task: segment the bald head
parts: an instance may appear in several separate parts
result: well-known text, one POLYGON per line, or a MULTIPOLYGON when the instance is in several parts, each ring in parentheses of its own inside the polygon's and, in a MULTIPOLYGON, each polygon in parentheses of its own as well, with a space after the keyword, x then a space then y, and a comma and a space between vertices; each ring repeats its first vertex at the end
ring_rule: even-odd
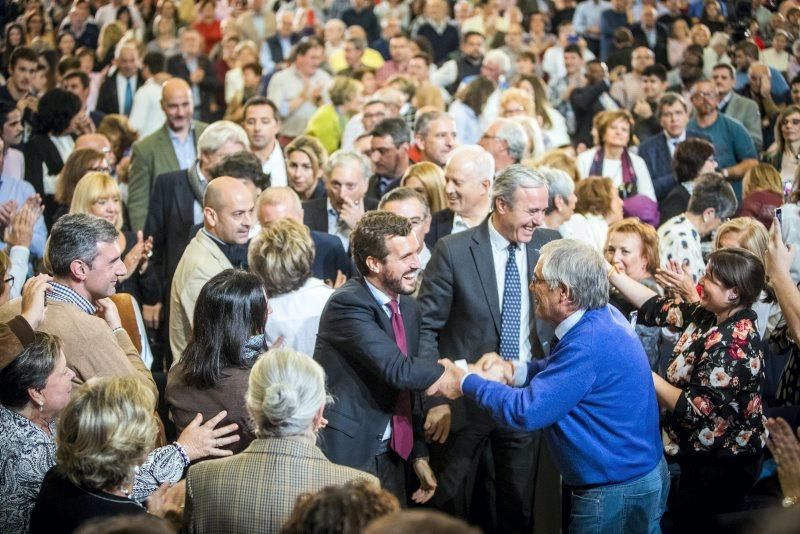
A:
POLYGON ((174 132, 179 134, 184 135, 189 131, 194 110, 194 103, 191 88, 187 82, 180 78, 175 77, 168 80, 162 85, 162 95, 161 106, 167 118, 167 124, 169 129, 174 132))
POLYGON ((481 218, 488 212, 491 186, 494 178, 494 161, 491 154, 481 146, 473 145, 466 145, 457 148, 452 151, 445 167, 445 173, 446 185, 445 190, 449 208, 461 217, 470 219, 481 218))
POLYGON ((301 223, 303 222, 303 213, 302 204, 299 197, 296 192, 289 187, 283 187, 277 186, 266 189, 259 197, 257 204, 257 217, 259 222, 262 226, 279 219, 289 218, 301 223))
POLYGON ((215 179, 210 182, 205 192, 204 199, 204 226, 207 231, 222 241, 229 244, 244 244, 248 242, 250 229, 253 225, 254 213, 254 199, 252 193, 239 179, 224 176, 215 179))
POLYGON ((84 134, 78 137, 75 142, 74 149, 76 151, 82 149, 92 149, 101 152, 106 152, 111 150, 111 146, 109 141, 103 134, 95 133, 90 133, 88 134, 84 134))

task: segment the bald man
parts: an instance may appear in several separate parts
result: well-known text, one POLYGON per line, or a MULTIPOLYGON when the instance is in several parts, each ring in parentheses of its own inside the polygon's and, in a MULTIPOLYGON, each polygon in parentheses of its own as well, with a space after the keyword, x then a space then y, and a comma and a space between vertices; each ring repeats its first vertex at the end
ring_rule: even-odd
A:
POLYGON ((154 133, 140 140, 133 145, 130 169, 128 207, 131 226, 135 230, 143 229, 147 215, 155 176, 187 169, 194 164, 197 156, 195 147, 199 136, 206 127, 205 123, 193 120, 194 106, 191 88, 187 82, 179 78, 172 78, 163 84, 161 106, 166 116, 165 124, 154 133))
POLYGON ((250 229, 255 223, 255 209, 252 191, 239 180, 231 177, 220 177, 211 181, 206 189, 203 204, 203 227, 190 242, 179 262, 172 281, 170 296, 169 326, 170 342, 174 362, 178 362, 191 334, 195 303, 202 288, 209 279, 226 269, 237 268, 246 268, 247 250, 250 229))
POLYGON ((73 151, 76 151, 82 149, 92 149, 102 153, 105 155, 106 161, 110 169, 114 170, 116 166, 117 161, 109 140, 105 135, 97 133, 88 133, 80 136, 76 139, 73 151))
MULTIPOLYGON (((309 230, 315 246, 315 254, 311 269, 313 276, 325 281, 335 281, 341 275, 349 278, 351 271, 351 264, 340 240, 335 236, 321 231, 309 230)), ((302 223, 304 214, 301 201, 296 192, 289 187, 270 187, 261 194, 257 203, 257 218, 262 227, 275 220, 289 218, 302 223)))
POLYGON ((488 215, 490 208, 490 192, 495 172, 495 165, 492 155, 482 147, 477 145, 464 145, 453 150, 445 166, 446 194, 449 207, 432 215, 431 228, 425 239, 427 246, 432 249, 437 241, 444 236, 460 232, 479 225, 488 215))

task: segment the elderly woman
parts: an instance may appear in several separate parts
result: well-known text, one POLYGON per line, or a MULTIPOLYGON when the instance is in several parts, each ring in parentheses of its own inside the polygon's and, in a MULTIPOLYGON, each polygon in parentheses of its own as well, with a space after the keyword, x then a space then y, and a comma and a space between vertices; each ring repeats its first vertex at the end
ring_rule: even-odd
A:
POLYGON ((777 117, 774 130, 775 142, 762 154, 761 158, 764 163, 769 163, 779 171, 783 182, 793 181, 797 173, 800 156, 800 105, 792 104, 786 106, 777 117))
POLYGON ((447 203, 445 191, 446 184, 443 169, 437 165, 431 162, 420 162, 409 167, 401 179, 401 187, 408 187, 415 190, 425 198, 432 214, 447 208, 447 203))
POLYGON ((309 119, 304 133, 319 140, 328 152, 331 153, 339 149, 346 123, 354 115, 360 111, 363 101, 362 88, 360 82, 344 76, 337 76, 333 80, 329 90, 331 103, 320 106, 309 119))
POLYGON ((662 297, 626 275, 612 269, 609 275, 610 282, 629 302, 639 309, 639 322, 646 325, 668 327, 682 333, 673 351, 665 379, 657 375, 653 376, 659 404, 668 411, 662 431, 665 452, 680 468, 675 516, 679 529, 693 531, 698 528, 712 526, 714 515, 740 510, 745 496, 758 477, 765 437, 760 391, 764 381, 762 343, 756 325, 756 314, 751 308, 765 286, 765 271, 761 260, 748 250, 734 248, 717 250, 710 255, 707 268, 700 280, 702 295, 700 303, 682 303, 662 297))
POLYGON ((261 278, 268 295, 272 316, 266 327, 266 342, 272 344, 283 339, 283 345, 307 354, 313 354, 319 322, 323 309, 333 292, 323 281, 312 277, 311 270, 315 252, 314 243, 306 226, 291 219, 280 219, 267 224, 249 246, 249 268, 261 278))
MULTIPOLYGON (((0 488, 0 532, 25 531, 40 487, 47 471, 57 463, 57 443, 55 438, 58 425, 78 425, 77 420, 58 419, 70 398, 74 374, 67 366, 59 339, 49 334, 36 333, 32 340, 11 364, 0 371, 0 415, 0 470, 4 477, 4 484, 0 488)), ((164 482, 178 482, 190 461, 210 455, 225 455, 215 447, 236 440, 238 436, 224 437, 234 431, 236 427, 214 428, 222 417, 218 416, 201 426, 199 418, 183 432, 175 443, 152 451, 152 443, 136 462, 138 470, 130 490, 131 496, 138 501, 146 499, 164 482)), ((114 457, 100 457, 98 466, 114 465, 114 457)), ((147 412, 151 420, 154 406, 147 412)), ((86 449, 79 454, 89 455, 90 451, 86 449)))
POLYGON ((667 221, 673 217, 682 213, 686 210, 696 178, 702 174, 714 172, 717 165, 714 155, 714 146, 709 142, 700 138, 689 138, 677 145, 673 157, 672 165, 677 182, 659 204, 661 221, 667 221))
POLYGON ((743 196, 742 205, 739 211, 738 216, 755 218, 769 229, 775 216, 775 210, 784 203, 784 192, 780 174, 773 165, 761 163, 747 171, 743 179, 743 196))
POLYGON ((327 161, 328 153, 318 139, 304 135, 296 138, 285 147, 284 151, 287 170, 288 185, 299 195, 302 201, 323 198, 327 195, 322 179, 323 169, 327 161))
MULTIPOLYGON (((658 246, 658 236, 654 228, 634 218, 628 218, 611 225, 608 230, 604 254, 606 259, 617 271, 625 274, 637 282, 660 294, 660 289, 655 280, 655 274, 660 265, 658 246)), ((661 328, 643 325, 636 322, 635 329, 644 348, 652 369, 657 370, 659 355, 659 344, 661 340, 661 328)), ((609 302, 631 319, 635 310, 617 292, 612 291, 609 302)))
POLYGON ((659 219, 655 193, 648 169, 643 159, 629 150, 632 138, 633 119, 629 112, 622 110, 601 112, 594 119, 597 131, 598 145, 580 154, 576 160, 582 177, 599 176, 611 178, 625 204, 625 214, 629 216, 637 216, 644 221, 654 225, 658 225, 659 219))
POLYGON ((701 239, 717 229, 725 220, 734 215, 737 204, 735 194, 730 184, 719 174, 708 173, 700 176, 695 182, 687 209, 684 213, 668 220, 658 229, 660 254, 662 263, 674 262, 696 282, 702 277, 706 269, 701 246, 701 239))
POLYGON ((539 167, 535 169, 547 180, 548 186, 548 205, 545 212, 544 227, 556 230, 559 230, 563 224, 570 220, 574 213, 577 203, 577 197, 575 193, 575 184, 571 177, 564 171, 558 169, 547 167, 539 167))
POLYGON ((326 393, 324 370, 312 358, 288 348, 272 349, 258 360, 251 371, 245 403, 254 423, 257 439, 251 443, 244 453, 225 460, 201 463, 190 468, 187 479, 186 519, 187 531, 199 533, 259 531, 277 533, 291 514, 297 497, 333 485, 340 485, 359 478, 376 483, 375 477, 351 468, 332 464, 316 445, 317 431, 328 423, 323 417, 323 410, 330 399, 326 393), (243 476, 250 483, 242 485, 243 476))
POLYGON ((222 410, 228 413, 225 421, 236 423, 241 431, 241 440, 232 443, 228 449, 235 454, 247 447, 254 437, 248 416, 242 403, 250 370, 255 360, 267 347, 264 335, 269 309, 261 280, 256 275, 243 271, 228 269, 211 278, 201 289, 194 311, 193 335, 179 361, 171 367, 167 378, 166 399, 173 422, 180 431, 189 425, 198 412, 207 417, 222 410))
POLYGON ((594 177, 581 180, 578 184, 575 191, 577 198, 575 212, 568 221, 562 223, 559 230, 565 238, 577 239, 590 245, 600 252, 604 250, 609 225, 619 221, 623 219, 623 204, 618 191, 611 179, 594 177))

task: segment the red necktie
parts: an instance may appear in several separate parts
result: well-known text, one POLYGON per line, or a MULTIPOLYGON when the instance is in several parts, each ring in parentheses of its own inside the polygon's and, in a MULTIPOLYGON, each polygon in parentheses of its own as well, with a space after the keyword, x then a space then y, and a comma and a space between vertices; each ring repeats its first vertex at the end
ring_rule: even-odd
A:
MULTIPOLYGON (((403 391, 398 394, 394 414, 392 418, 392 433, 390 446, 398 455, 407 460, 413 448, 413 431, 411 421, 411 397, 409 391, 403 391)), ((398 300, 394 299, 388 303, 392 313, 391 322, 396 343, 403 354, 407 357, 407 343, 404 325, 400 313, 398 300)))

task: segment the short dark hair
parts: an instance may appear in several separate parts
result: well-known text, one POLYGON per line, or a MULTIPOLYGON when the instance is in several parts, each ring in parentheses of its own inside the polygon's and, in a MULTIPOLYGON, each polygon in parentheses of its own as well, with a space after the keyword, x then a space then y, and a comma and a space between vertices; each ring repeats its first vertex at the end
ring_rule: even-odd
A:
POLYGON ((387 239, 396 236, 408 236, 411 231, 410 222, 404 217, 386 211, 370 211, 360 219, 351 235, 351 247, 353 259, 356 267, 363 277, 370 273, 367 264, 367 258, 372 257, 381 261, 385 260, 389 253, 386 243, 387 239))
POLYGON ((75 78, 79 79, 82 86, 85 89, 89 88, 90 82, 89 76, 85 72, 78 70, 73 70, 63 75, 63 79, 64 81, 75 78))
POLYGON ((405 120, 401 118, 388 118, 380 121, 372 130, 371 135, 377 137, 391 136, 394 145, 397 147, 404 143, 410 143, 411 139, 411 134, 405 120))
POLYGON ((517 56, 518 60, 522 59, 526 59, 530 61, 535 64, 537 61, 537 56, 533 53, 527 50, 522 50, 517 56))
POLYGON ((756 44, 748 40, 738 42, 735 46, 733 50, 743 52, 745 56, 757 61, 759 59, 760 49, 756 44))
POLYGON ((253 72, 256 76, 261 77, 262 73, 262 69, 260 65, 257 63, 252 62, 246 64, 242 67, 242 71, 247 70, 249 70, 253 72))
POLYGON ((9 114, 16 109, 16 105, 12 102, 3 100, 0 100, 0 128, 2 128, 5 124, 8 119, 9 114))
POLYGON ((114 243, 118 237, 118 232, 114 225, 104 219, 87 214, 77 213, 71 213, 61 217, 53 226, 46 244, 44 262, 53 276, 70 276, 70 264, 75 260, 80 260, 91 266, 98 253, 98 243, 114 243))
POLYGON ((71 71, 80 69, 80 59, 74 56, 65 56, 60 59, 58 63, 57 68, 59 75, 64 76, 71 71))
POLYGON ((707 266, 708 274, 728 289, 737 289, 739 297, 738 304, 748 308, 758 300, 765 285, 765 270, 763 262, 754 253, 742 248, 721 248, 712 253, 709 257, 707 266))
POLYGON ((227 156, 211 170, 211 179, 223 176, 227 176, 239 179, 244 179, 252 181, 259 189, 263 190, 269 187, 271 182, 270 176, 263 172, 261 161, 252 152, 242 151, 227 156))
POLYGON ((713 66, 712 72, 714 70, 722 69, 727 70, 732 78, 735 78, 735 71, 732 65, 727 63, 719 63, 713 66))
POLYGON ((700 176, 695 182, 691 196, 688 205, 688 212, 699 215, 709 208, 714 208, 717 216, 722 219, 730 217, 735 213, 737 206, 737 202, 735 194, 731 186, 722 175, 715 173, 707 173, 700 176))
POLYGON ((317 39, 312 37, 308 37, 300 40, 294 47, 290 56, 290 61, 294 61, 299 56, 303 56, 307 54, 310 50, 314 48, 323 47, 323 44, 317 39))
POLYGON ((430 215, 430 208, 425 197, 417 191, 409 187, 397 187, 385 193, 379 203, 378 209, 383 210, 385 209, 385 204, 392 202, 402 202, 408 200, 417 200, 422 205, 426 215, 430 215))
POLYGON ((420 52, 414 55, 413 55, 411 59, 420 59, 424 61, 428 66, 432 63, 432 59, 430 55, 424 52, 420 52))
POLYGON ((476 31, 466 31, 462 36, 461 42, 464 43, 471 37, 474 36, 478 36, 485 40, 487 39, 483 33, 476 31))
MULTIPOLYGON (((195 305, 193 320, 193 334, 180 360, 184 379, 187 384, 202 389, 211 388, 221 380, 227 368, 250 368, 256 359, 245 358, 245 345, 250 338, 264 333, 268 310, 268 306, 261 280, 257 275, 243 270, 227 269, 213 277, 202 287, 195 305)), ((259 349, 267 349, 266 344, 259 349)))
POLYGON ((167 61, 166 57, 163 53, 156 51, 151 51, 146 53, 142 61, 143 64, 149 71, 153 75, 167 71, 167 61))
POLYGON ((657 114, 660 118, 664 106, 671 106, 677 102, 680 103, 686 112, 689 113, 689 106, 685 99, 680 94, 675 92, 667 91, 661 97, 658 103, 657 114))
POLYGON ((244 105, 243 110, 243 121, 245 117, 246 119, 248 108, 256 106, 267 106, 272 109, 273 115, 276 121, 280 121, 278 110, 276 104, 269 99, 263 96, 254 96, 247 100, 244 105))
POLYGON ((657 77, 660 81, 665 82, 667 79, 667 70, 663 65, 659 64, 654 64, 645 68, 641 76, 653 76, 657 77))
POLYGON ((795 76, 794 76, 789 83, 790 88, 791 86, 796 84, 800 84, 800 74, 799 74, 795 76))
POLYGON ((714 148, 712 144, 704 139, 700 138, 689 138, 677 145, 673 157, 672 163, 676 178, 679 183, 691 181, 698 177, 699 172, 707 160, 714 155, 714 148))
POLYGON ((56 361, 62 349, 62 344, 59 338, 51 334, 36 331, 32 342, 26 346, 13 361, 0 371, 0 404, 8 408, 20 408, 25 406, 29 401, 28 389, 40 390, 45 388, 48 378, 54 369, 56 361))
POLYGON ((568 53, 572 53, 577 55, 583 58, 582 53, 580 47, 576 44, 568 44, 564 49, 564 54, 568 53))
POLYGON ((32 125, 34 133, 43 134, 52 134, 60 135, 68 129, 73 118, 80 112, 82 104, 80 98, 72 93, 60 88, 54 88, 43 95, 40 99, 37 112, 33 115, 32 125))
POLYGON ((33 49, 26 46, 20 46, 15 48, 11 54, 9 60, 9 71, 14 69, 18 61, 23 60, 31 62, 38 63, 38 53, 33 49))

